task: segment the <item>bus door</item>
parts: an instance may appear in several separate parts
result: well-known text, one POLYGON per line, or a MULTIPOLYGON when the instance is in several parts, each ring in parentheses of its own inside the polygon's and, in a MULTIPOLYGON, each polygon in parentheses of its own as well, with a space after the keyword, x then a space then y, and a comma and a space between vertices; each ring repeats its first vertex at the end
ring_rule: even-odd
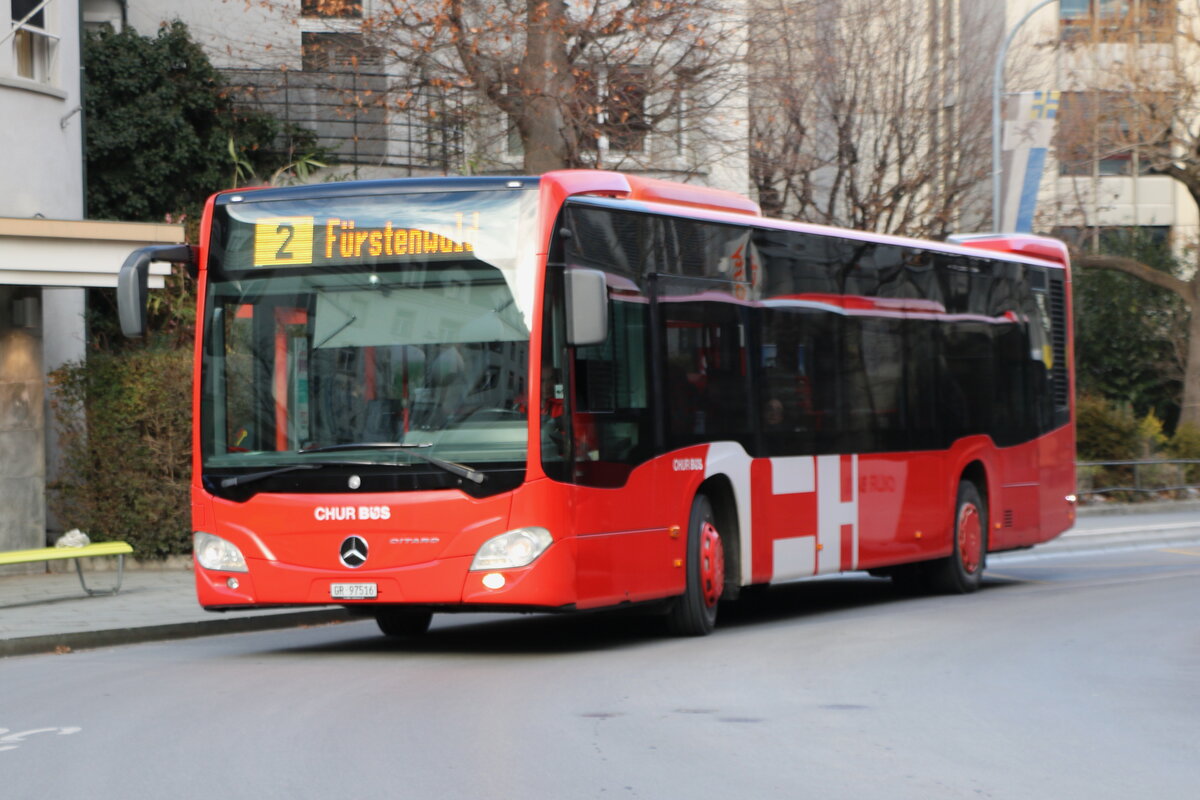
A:
POLYGON ((566 375, 556 379, 552 360, 545 363, 543 421, 549 430, 565 429, 567 433, 543 438, 543 445, 565 449, 570 466, 569 480, 575 484, 574 528, 578 535, 578 588, 582 605, 640 600, 661 595, 673 579, 672 540, 664 533, 671 523, 671 508, 661 501, 655 470, 644 467, 655 454, 653 395, 651 387, 649 300, 630 279, 608 274, 608 336, 603 344, 572 348, 566 375), (570 424, 558 425, 551 417, 556 413, 568 415, 570 424))
MULTIPOLYGON (((672 456, 660 463, 660 478, 664 493, 680 510, 679 524, 686 524, 694 487, 713 467, 714 450, 734 459, 723 468, 736 468, 736 461, 745 458, 748 470, 755 467, 749 460, 755 452, 754 410, 760 402, 759 390, 752 380, 750 304, 741 299, 743 284, 736 282, 674 276, 656 276, 658 332, 662 341, 661 362, 662 425, 666 449, 672 456)), ((744 565, 742 544, 749 546, 754 540, 749 530, 744 530, 738 547, 725 546, 725 575, 747 580, 753 568, 753 553, 744 565)), ((738 508, 741 519, 752 520, 753 508, 738 508)), ((741 497, 737 499, 754 505, 752 497, 741 497)))

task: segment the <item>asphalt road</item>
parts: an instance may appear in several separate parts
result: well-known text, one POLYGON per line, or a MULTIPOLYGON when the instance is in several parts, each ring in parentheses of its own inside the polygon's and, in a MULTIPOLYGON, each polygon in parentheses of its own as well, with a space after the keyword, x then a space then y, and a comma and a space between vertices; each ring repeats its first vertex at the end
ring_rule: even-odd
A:
POLYGON ((615 614, 545 617, 438 617, 429 636, 408 645, 385 640, 366 622, 0 660, 0 795, 6 798, 615 798, 1196 798, 1200 772, 1200 548, 1196 545, 992 558, 985 588, 973 596, 903 597, 883 581, 854 575, 779 588, 723 617, 714 635, 701 639, 664 638, 658 619, 615 614))

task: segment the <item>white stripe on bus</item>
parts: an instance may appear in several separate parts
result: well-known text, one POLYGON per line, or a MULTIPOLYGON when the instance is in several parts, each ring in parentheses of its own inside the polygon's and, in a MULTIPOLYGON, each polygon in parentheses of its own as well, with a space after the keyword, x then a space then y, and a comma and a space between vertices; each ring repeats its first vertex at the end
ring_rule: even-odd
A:
POLYGON ((777 539, 773 542, 772 583, 857 568, 859 555, 858 488, 859 463, 857 454, 797 457, 771 458, 773 495, 817 493, 817 524, 815 532, 777 539), (850 527, 851 564, 842 564, 842 530, 844 526, 850 527), (843 459, 850 459, 850 487, 843 486, 842 472, 843 459), (843 492, 850 495, 850 500, 842 501, 843 492))

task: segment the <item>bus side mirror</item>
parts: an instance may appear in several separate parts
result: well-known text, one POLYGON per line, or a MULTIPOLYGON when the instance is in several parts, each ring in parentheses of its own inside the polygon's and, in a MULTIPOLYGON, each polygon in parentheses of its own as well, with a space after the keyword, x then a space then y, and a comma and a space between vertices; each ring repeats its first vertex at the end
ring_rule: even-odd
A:
POLYGON ((149 266, 152 261, 165 261, 188 264, 189 269, 195 265, 196 260, 193 248, 188 245, 154 245, 137 249, 127 257, 119 272, 117 292, 118 312, 122 333, 128 338, 139 338, 145 335, 146 326, 149 266))
POLYGON ((602 271, 590 269, 566 269, 565 276, 567 343, 576 346, 586 346, 602 344, 607 339, 607 293, 605 275, 602 271))

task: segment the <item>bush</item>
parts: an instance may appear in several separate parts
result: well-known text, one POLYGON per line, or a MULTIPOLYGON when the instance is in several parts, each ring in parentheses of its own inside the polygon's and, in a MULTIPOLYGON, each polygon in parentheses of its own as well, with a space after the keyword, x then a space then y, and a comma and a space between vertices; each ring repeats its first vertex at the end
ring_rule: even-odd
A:
POLYGON ((1085 461, 1112 461, 1133 460, 1139 457, 1143 439, 1142 426, 1129 404, 1114 404, 1100 397, 1084 395, 1079 397, 1076 404, 1077 448, 1079 459, 1085 461))
POLYGON ((54 512, 67 527, 80 527, 94 540, 121 539, 130 543, 139 559, 154 559, 190 552, 190 514, 189 477, 191 462, 191 353, 186 350, 131 350, 119 354, 91 353, 87 361, 68 364, 52 373, 53 408, 59 427, 63 471, 52 500, 54 512))
MULTIPOLYGON (((1076 402, 1077 453, 1081 461, 1109 462, 1137 460, 1141 454, 1146 427, 1138 419, 1129 404, 1115 404, 1097 396, 1081 395, 1076 402)), ((1134 482, 1134 469, 1128 466, 1096 467, 1080 467, 1077 479, 1080 491, 1096 491, 1121 486, 1132 486, 1134 482)))
MULTIPOLYGON (((1182 459, 1200 459, 1200 428, 1186 423, 1180 425, 1167 443, 1167 451, 1173 458, 1182 459)), ((1184 474, 1188 484, 1200 484, 1200 464, 1185 465, 1184 474)))
POLYGON ((1163 422, 1158 419, 1152 409, 1138 422, 1139 446, 1140 450, 1139 457, 1143 459, 1148 459, 1156 457, 1168 440, 1163 431, 1163 422))

